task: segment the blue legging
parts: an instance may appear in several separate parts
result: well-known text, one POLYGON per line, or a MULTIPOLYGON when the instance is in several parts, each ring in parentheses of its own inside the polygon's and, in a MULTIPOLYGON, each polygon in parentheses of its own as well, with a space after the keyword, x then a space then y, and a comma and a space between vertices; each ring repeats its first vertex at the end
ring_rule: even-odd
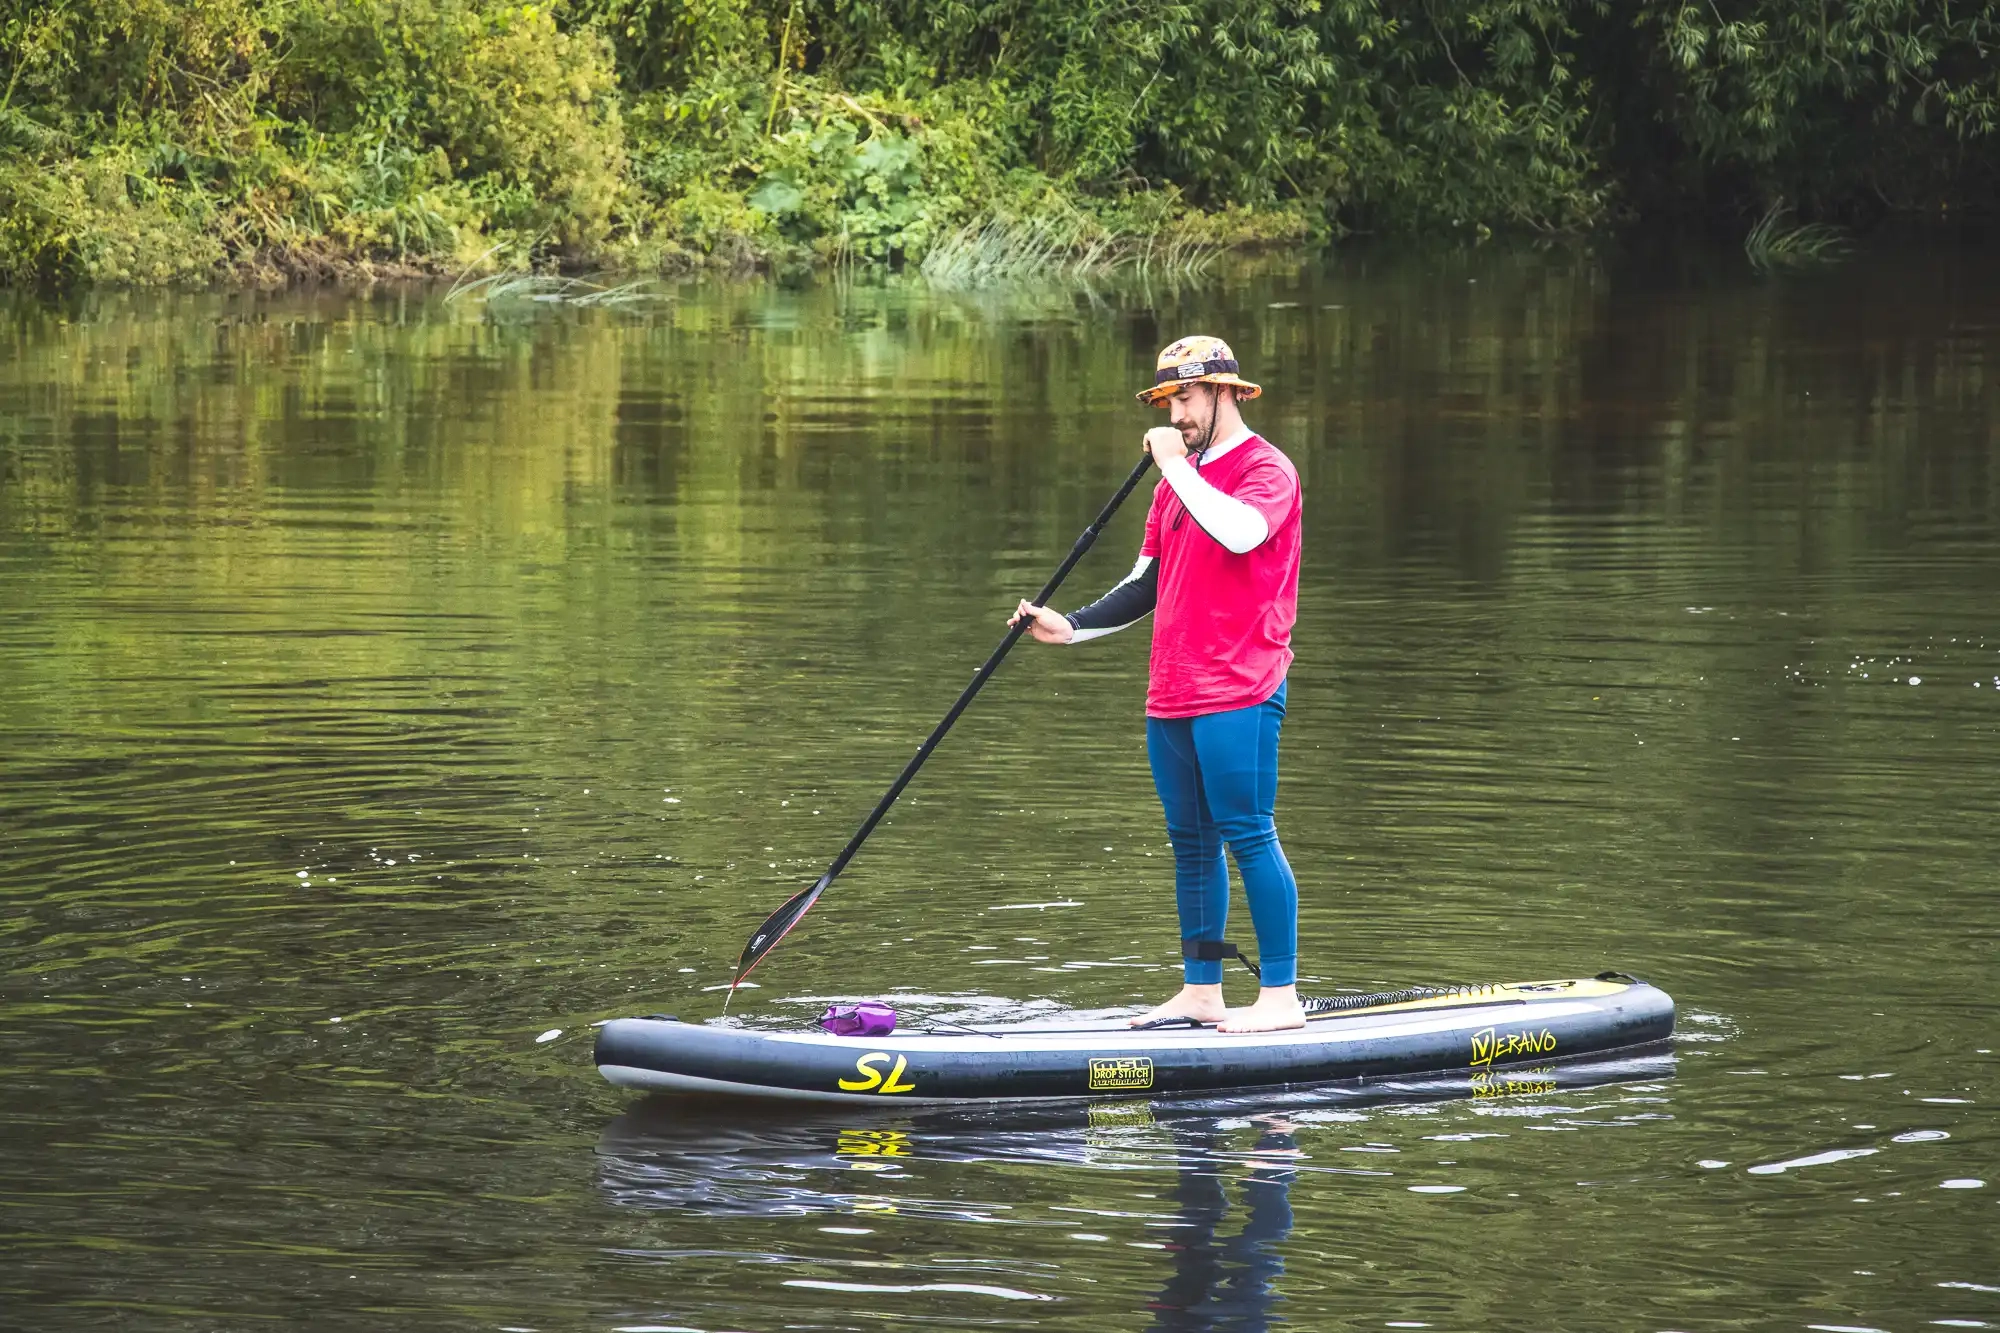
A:
MULTIPOLYGON (((1224 842, 1236 860, 1255 929, 1264 986, 1295 985, 1297 949, 1297 886, 1279 842, 1274 822, 1278 741, 1285 710, 1286 688, 1283 683, 1270 699, 1255 706, 1189 718, 1147 718, 1148 756, 1176 859, 1176 899, 1183 940, 1222 941, 1228 912, 1228 880, 1224 842)), ((1222 980, 1222 961, 1185 959, 1184 974, 1188 984, 1216 984, 1222 980)))

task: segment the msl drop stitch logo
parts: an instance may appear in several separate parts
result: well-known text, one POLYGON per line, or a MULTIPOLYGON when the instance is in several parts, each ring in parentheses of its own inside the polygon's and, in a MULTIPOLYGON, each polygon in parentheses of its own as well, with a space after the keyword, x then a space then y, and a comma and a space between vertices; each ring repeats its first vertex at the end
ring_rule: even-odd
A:
POLYGON ((1147 1057, 1103 1057, 1090 1059, 1088 1069, 1088 1088, 1093 1091, 1146 1090, 1153 1086, 1154 1068, 1152 1060, 1147 1057))

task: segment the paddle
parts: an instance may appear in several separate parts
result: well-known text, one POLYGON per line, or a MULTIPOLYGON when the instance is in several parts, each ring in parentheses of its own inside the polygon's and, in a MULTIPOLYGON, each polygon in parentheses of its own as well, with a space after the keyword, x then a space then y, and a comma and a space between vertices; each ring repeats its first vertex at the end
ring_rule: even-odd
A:
MULTIPOLYGON (((742 952, 723 1010, 749 972, 788 934, 845 867, 1030 624, 1025 617, 1010 627, 1009 631, 821 877, 814 884, 789 898, 756 929, 742 952)), ((1093 522, 1081 534, 1033 603, 1044 607, 1108 522, 1140 481, 1153 460, 1147 452, 1093 522)))

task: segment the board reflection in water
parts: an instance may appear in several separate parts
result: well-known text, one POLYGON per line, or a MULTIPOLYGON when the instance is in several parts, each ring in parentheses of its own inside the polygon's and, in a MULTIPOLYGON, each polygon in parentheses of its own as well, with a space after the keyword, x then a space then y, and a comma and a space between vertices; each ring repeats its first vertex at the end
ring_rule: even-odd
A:
MULTIPOLYGON (((943 1110, 914 1115, 865 1108, 832 1112, 660 1096, 639 1101, 604 1127, 598 1143, 599 1187, 612 1207, 718 1220, 790 1217, 816 1218, 822 1230, 877 1244, 879 1223, 1003 1222, 1098 1228, 1082 1236, 1166 1261, 1133 1292, 1155 1330, 1262 1330, 1281 1324, 1282 1285, 1293 1227, 1293 1189, 1303 1175, 1354 1177, 1382 1174, 1317 1162, 1300 1133, 1349 1112, 1414 1111, 1427 1102, 1521 1098, 1670 1078, 1676 1059, 1664 1052, 1235 1097, 943 1110), (1172 1173, 1172 1182, 1144 1193, 1159 1204, 1142 1208, 1103 1206, 1108 1195, 1132 1185, 1135 1173, 1172 1173)), ((1003 1284, 1023 1266, 1012 1262, 940 1272, 916 1255, 902 1258, 887 1248, 864 1261, 869 1283, 793 1279, 790 1284, 842 1292, 981 1292, 1027 1299, 1032 1294, 1003 1284), (896 1270, 895 1283, 879 1281, 884 1267, 896 1270)), ((621 1257, 673 1265, 681 1251, 620 1249, 621 1257)), ((690 1309, 629 1310, 636 1320, 693 1319, 690 1309)), ((1017 1240, 995 1252, 1034 1252, 1017 1240)))

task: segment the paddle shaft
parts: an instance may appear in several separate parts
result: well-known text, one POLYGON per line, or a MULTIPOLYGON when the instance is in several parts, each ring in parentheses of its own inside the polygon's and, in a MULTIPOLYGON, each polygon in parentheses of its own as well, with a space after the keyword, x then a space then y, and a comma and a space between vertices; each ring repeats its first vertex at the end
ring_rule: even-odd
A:
MULTIPOLYGON (((1023 616, 1008 632, 940 722, 936 726, 825 873, 828 881, 839 875, 921 767, 1030 625, 1030 619, 1023 616)), ((1043 587, 1033 604, 1045 606, 1152 464, 1147 453, 1097 517, 1076 540, 1068 555, 1043 587)))
MULTIPOLYGON (((1013 625, 940 722, 938 723, 818 881, 808 890, 788 901, 774 916, 783 916, 793 903, 803 898, 805 905, 787 919, 775 940, 759 948, 774 921, 768 920, 752 938, 731 987, 731 993, 746 975, 783 937, 831 882, 841 873, 1028 627, 1030 618, 1023 617, 1013 625)), ((1044 606, 1092 545, 1105 526, 1142 479, 1153 461, 1148 451, 1091 524, 1078 537, 1067 556, 1042 588, 1033 605, 1044 606)))

